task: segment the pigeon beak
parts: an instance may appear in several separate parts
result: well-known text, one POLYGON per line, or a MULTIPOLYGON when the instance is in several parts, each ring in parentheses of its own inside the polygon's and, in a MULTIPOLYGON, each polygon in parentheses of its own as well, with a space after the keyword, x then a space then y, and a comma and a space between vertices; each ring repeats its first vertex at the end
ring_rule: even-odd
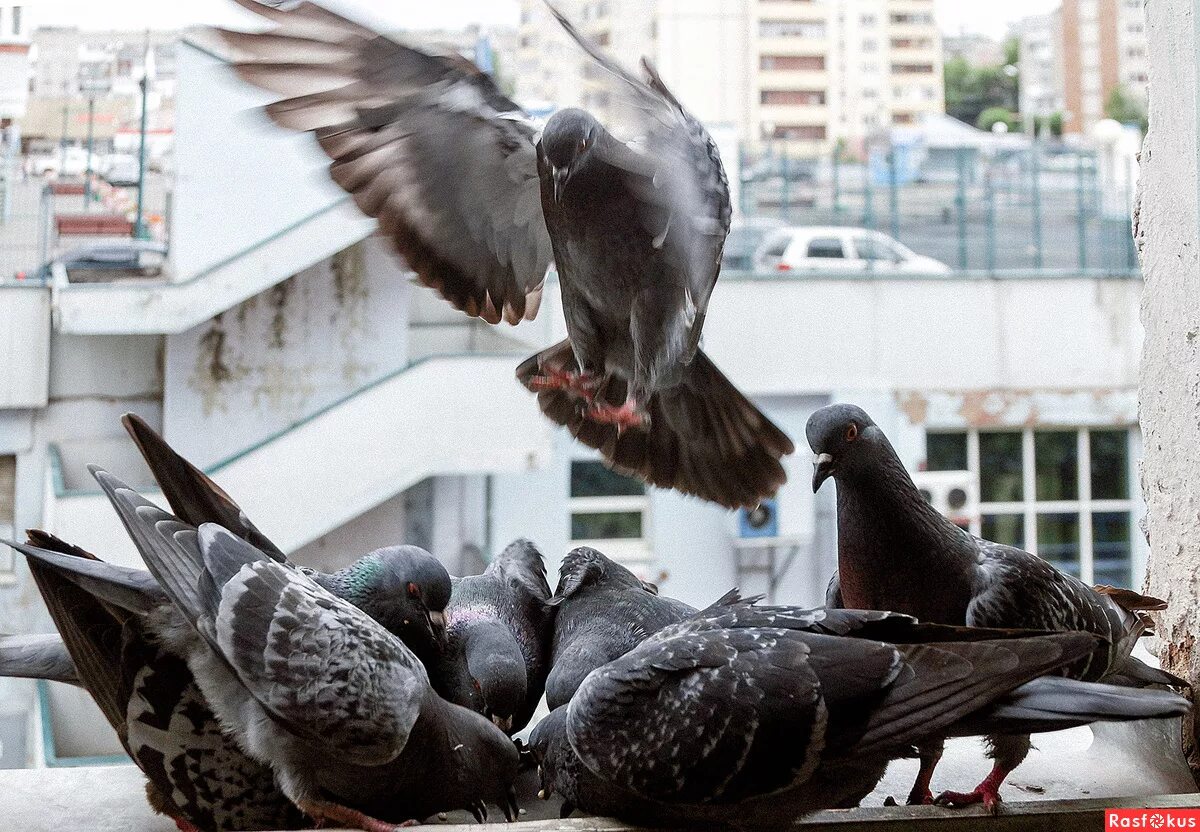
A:
POLYGON ((429 623, 435 642, 440 646, 444 646, 446 641, 446 620, 444 611, 429 611, 427 615, 429 623))
POLYGON ((560 168, 554 168, 552 172, 553 190, 553 199, 556 204, 561 204, 566 187, 571 177, 572 171, 570 165, 560 168))
POLYGON ((815 457, 813 462, 814 470, 812 482, 813 493, 817 493, 824 481, 832 475, 834 466, 834 460, 831 454, 825 453, 821 453, 815 457))
POLYGON ((511 730, 513 722, 513 716, 501 717, 492 713, 490 718, 493 723, 498 728, 506 734, 508 734, 511 730))

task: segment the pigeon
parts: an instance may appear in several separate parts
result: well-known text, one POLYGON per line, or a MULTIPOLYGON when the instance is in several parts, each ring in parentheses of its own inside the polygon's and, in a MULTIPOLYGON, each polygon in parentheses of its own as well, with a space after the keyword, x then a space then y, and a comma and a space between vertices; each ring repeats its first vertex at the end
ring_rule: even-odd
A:
POLYGON ((564 817, 576 808, 646 826, 712 825, 774 828, 815 810, 854 807, 875 787, 892 759, 911 755, 910 746, 931 737, 987 731, 1051 730, 1093 721, 1181 715, 1190 707, 1183 697, 1165 691, 1137 691, 1071 680, 1039 678, 1091 653, 1101 638, 1087 633, 1032 634, 921 626, 886 613, 863 624, 897 624, 906 644, 825 634, 819 612, 808 621, 803 611, 743 610, 736 608, 697 616, 659 631, 633 650, 590 674, 569 704, 556 709, 533 730, 530 747, 540 766, 543 795, 561 793, 564 817))
POLYGON ((168 646, 184 654, 197 682, 222 723, 252 757, 270 763, 282 792, 316 822, 347 825, 369 832, 391 832, 396 823, 414 821, 448 809, 467 808, 483 821, 488 801, 499 804, 510 821, 518 814, 512 784, 518 772, 518 751, 510 739, 483 716, 437 697, 422 664, 403 642, 359 608, 333 594, 300 569, 271 557, 214 522, 193 527, 119 487, 114 502, 148 567, 187 624, 168 633, 168 646))
POLYGON ((611 99, 627 117, 625 141, 580 109, 555 112, 542 129, 485 74, 461 56, 437 56, 408 47, 309 1, 284 9, 249 0, 235 1, 275 25, 264 32, 217 31, 233 54, 233 69, 241 79, 279 97, 264 113, 282 128, 312 133, 331 161, 330 176, 378 226, 422 284, 432 287, 458 309, 492 323, 534 319, 551 261, 559 274, 568 339, 521 363, 516 376, 538 396, 541 410, 623 473, 733 508, 756 505, 787 481, 781 458, 795 451, 792 441, 728 381, 698 346, 731 217, 730 191, 716 146, 699 122, 682 106, 647 61, 642 79, 618 66, 554 10, 565 31, 610 75, 611 99))
POLYGON ((630 571, 593 548, 580 546, 567 554, 561 563, 558 587, 549 602, 556 610, 551 648, 551 667, 546 684, 547 704, 552 710, 568 702, 585 677, 593 670, 623 655, 662 628, 689 618, 697 612, 696 608, 674 599, 659 596, 655 585, 640 580, 630 571))
MULTIPOLYGON (((371 552, 342 570, 330 574, 302 567, 306 574, 327 590, 360 608, 397 636, 421 659, 427 668, 438 664, 445 648, 445 610, 451 595, 451 578, 446 569, 432 554, 416 546, 391 546, 371 552)), ((272 558, 287 563, 287 557, 249 519, 243 510, 221 487, 172 448, 158 433, 136 414, 125 414, 121 421, 133 439, 176 517, 194 527, 210 521, 225 527, 272 558)))
POLYGON ((445 660, 433 678, 434 687, 447 700, 482 713, 508 735, 523 729, 529 722, 543 694, 548 669, 554 610, 548 603, 551 594, 541 553, 530 541, 519 538, 491 562, 482 574, 454 579, 450 602, 446 609, 448 643, 445 660))
MULTIPOLYGON (((829 606, 888 609, 940 624, 1091 632, 1104 637, 1094 650, 1059 669, 1074 680, 1186 686, 1182 679, 1145 665, 1129 654, 1138 638, 1149 632, 1150 620, 1141 610, 1161 608, 1162 602, 1126 590, 1094 589, 1027 551, 979 539, 949 521, 923 499, 885 435, 861 408, 839 403, 820 409, 807 421, 807 438, 815 455, 813 483, 814 492, 831 476, 837 482, 838 571, 830 585, 827 600, 829 606)), ((944 792, 938 800, 953 805, 982 803, 994 813, 1000 801, 999 786, 1030 750, 1028 735, 991 737, 992 772, 971 793, 944 792)), ((930 779, 941 753, 940 746, 921 749, 921 770, 908 802, 931 803, 930 779)))
POLYGON ((160 636, 164 614, 173 611, 165 594, 148 573, 111 565, 42 531, 31 530, 28 544, 8 544, 22 552, 60 635, 40 638, 40 654, 57 654, 52 662, 36 661, 28 654, 0 646, 0 675, 42 678, 82 685, 91 694, 132 760, 145 773, 147 800, 155 810, 171 818, 183 832, 221 832, 305 828, 311 824, 276 786, 272 769, 245 754, 226 736, 182 657, 165 647, 160 636))
POLYGON ((13 678, 42 679, 82 687, 83 683, 59 633, 14 635, 0 636, 0 677, 13 678))

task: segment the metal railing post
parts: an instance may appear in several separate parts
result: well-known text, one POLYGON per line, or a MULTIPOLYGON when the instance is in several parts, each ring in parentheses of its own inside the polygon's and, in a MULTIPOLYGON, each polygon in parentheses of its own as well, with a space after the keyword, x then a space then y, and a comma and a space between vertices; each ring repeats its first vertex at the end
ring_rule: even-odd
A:
POLYGON ((889 184, 889 201, 891 236, 899 241, 900 235, 899 196, 899 187, 895 146, 889 142, 887 157, 889 184))
POLYGON ((965 270, 969 267, 968 260, 967 232, 966 197, 966 160, 967 148, 959 148, 956 153, 957 169, 957 186, 955 200, 957 212, 958 250, 959 268, 965 270))
POLYGON ((1032 229, 1034 251, 1034 268, 1038 270, 1043 268, 1044 260, 1042 229, 1040 178, 1040 165, 1038 141, 1036 137, 1030 142, 1031 197, 1032 229))

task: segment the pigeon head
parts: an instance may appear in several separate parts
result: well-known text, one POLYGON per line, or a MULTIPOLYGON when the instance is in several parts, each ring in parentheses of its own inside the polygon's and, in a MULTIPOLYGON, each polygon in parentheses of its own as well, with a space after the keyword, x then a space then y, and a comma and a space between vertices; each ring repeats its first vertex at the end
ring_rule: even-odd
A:
POLYGON ((466 663, 473 687, 482 701, 482 713, 506 734, 511 731, 515 717, 525 704, 528 681, 526 668, 520 649, 510 631, 493 622, 484 622, 469 629, 466 634, 464 648, 466 663))
POLYGON ((564 769, 568 757, 573 756, 567 736, 567 706, 563 705, 553 710, 538 723, 530 735, 529 744, 534 760, 538 763, 539 784, 540 788, 539 795, 543 800, 547 799, 554 793, 556 786, 556 773, 564 769))
POLYGON ((638 589, 657 594, 657 587, 641 580, 629 570, 609 558, 597 550, 589 547, 578 547, 566 555, 560 565, 559 581, 554 595, 548 603, 555 606, 591 587, 638 589))
POLYGON ((848 404, 835 404, 820 409, 809 418, 806 428, 806 436, 815 456, 813 463, 814 471, 812 483, 815 493, 829 476, 841 479, 852 477, 858 471, 865 469, 864 461, 868 461, 874 456, 870 450, 887 440, 865 411, 856 406, 848 404))
POLYGON ((445 609, 450 599, 451 581, 446 569, 432 554, 416 546, 395 546, 379 549, 365 556, 351 566, 329 577, 337 586, 338 594, 353 603, 398 637, 423 661, 431 659, 443 651, 446 639, 445 609))
POLYGON ((554 202, 561 202, 571 179, 587 166, 596 141, 604 135, 603 128, 595 118, 585 111, 574 107, 556 112, 548 121, 543 131, 541 140, 542 150, 552 178, 554 202))

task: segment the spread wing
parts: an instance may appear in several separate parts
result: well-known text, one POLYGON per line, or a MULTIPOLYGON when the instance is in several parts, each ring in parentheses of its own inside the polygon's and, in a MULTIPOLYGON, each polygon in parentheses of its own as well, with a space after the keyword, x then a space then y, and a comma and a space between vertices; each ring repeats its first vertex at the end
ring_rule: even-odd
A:
POLYGON ((553 6, 549 7, 568 35, 611 75, 610 96, 618 123, 605 125, 616 135, 628 134, 630 153, 606 160, 626 171, 626 183, 639 201, 641 222, 661 246, 669 266, 682 274, 689 292, 691 323, 686 363, 698 344, 706 308, 720 269, 721 254, 732 214, 728 183, 716 144, 706 130, 676 99, 648 60, 642 62, 643 77, 637 77, 604 53, 553 6))
POLYGON ((432 55, 410 48, 308 1, 284 10, 250 0, 235 1, 277 25, 263 33, 217 31, 237 56, 233 65, 241 79, 281 97, 265 109, 274 123, 292 130, 312 132, 332 161, 331 176, 379 226, 424 285, 432 286, 458 309, 492 323, 534 318, 539 306, 544 275, 553 256, 541 209, 533 126, 516 105, 501 94, 489 77, 464 58, 432 55))
POLYGON ((805 779, 816 765, 823 745, 824 713, 818 680, 807 664, 808 648, 786 631, 763 629, 721 630, 690 622, 671 628, 670 634, 654 639, 590 674, 568 705, 568 738, 579 757, 596 775, 643 796, 668 803, 732 803, 750 796, 768 794, 805 779))

